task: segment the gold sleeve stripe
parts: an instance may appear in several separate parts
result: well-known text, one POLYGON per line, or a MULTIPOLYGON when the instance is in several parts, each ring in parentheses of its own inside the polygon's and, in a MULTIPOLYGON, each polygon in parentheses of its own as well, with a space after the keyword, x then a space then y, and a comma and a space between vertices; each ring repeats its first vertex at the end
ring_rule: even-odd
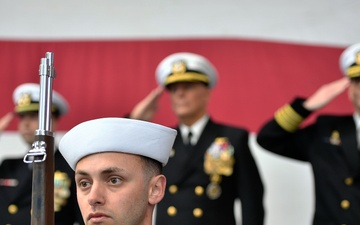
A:
POLYGON ((298 128, 301 123, 304 119, 304 118, 297 113, 288 103, 287 105, 286 105, 279 109, 275 112, 275 116, 274 118, 277 123, 285 130, 289 132, 295 132, 298 128))

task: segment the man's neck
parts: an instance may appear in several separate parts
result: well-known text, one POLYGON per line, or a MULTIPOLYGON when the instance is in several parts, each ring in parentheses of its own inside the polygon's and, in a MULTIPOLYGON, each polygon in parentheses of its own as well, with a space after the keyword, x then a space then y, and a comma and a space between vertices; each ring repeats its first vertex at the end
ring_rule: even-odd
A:
POLYGON ((187 117, 179 118, 179 123, 183 124, 189 127, 190 127, 199 120, 205 115, 206 115, 206 113, 202 113, 200 114, 199 114, 192 116, 187 117))

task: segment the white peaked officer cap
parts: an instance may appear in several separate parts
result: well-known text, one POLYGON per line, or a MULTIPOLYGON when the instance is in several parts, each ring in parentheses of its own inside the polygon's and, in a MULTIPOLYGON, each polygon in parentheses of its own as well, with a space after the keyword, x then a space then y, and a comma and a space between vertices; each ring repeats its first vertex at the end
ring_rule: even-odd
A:
POLYGON ((59 150, 74 171, 77 163, 77 162, 87 155, 106 152, 118 152, 127 153, 149 157, 159 162, 164 166, 167 164, 168 160, 177 132, 176 130, 157 124, 138 120, 122 118, 100 118, 81 123, 73 128, 64 135, 59 144, 59 150))
POLYGON ((216 87, 217 79, 217 72, 214 66, 204 57, 200 55, 192 53, 186 52, 182 52, 178 53, 175 53, 168 56, 159 63, 156 70, 156 77, 157 81, 161 86, 166 87, 171 84, 179 82, 202 82, 206 84, 210 88, 216 87))
POLYGON ((353 78, 360 77, 360 42, 356 44, 352 45, 345 49, 342 53, 339 60, 341 70, 344 75, 350 77, 348 78, 353 78))
MULTIPOLYGON (((20 85, 14 90, 13 95, 13 99, 15 106, 15 112, 19 114, 29 112, 35 112, 39 110, 40 92, 40 85, 35 83, 26 83, 20 85)), ((64 98, 57 92, 53 90, 52 95, 52 113, 58 113, 59 116, 66 114, 68 111, 68 104, 64 98)))

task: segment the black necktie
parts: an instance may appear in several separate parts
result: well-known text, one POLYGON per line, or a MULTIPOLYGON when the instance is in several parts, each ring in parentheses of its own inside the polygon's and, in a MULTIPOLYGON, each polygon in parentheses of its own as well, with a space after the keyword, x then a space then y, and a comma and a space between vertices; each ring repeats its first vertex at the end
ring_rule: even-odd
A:
POLYGON ((188 147, 192 146, 191 140, 192 136, 192 133, 189 129, 187 141, 187 146, 190 146, 188 147))

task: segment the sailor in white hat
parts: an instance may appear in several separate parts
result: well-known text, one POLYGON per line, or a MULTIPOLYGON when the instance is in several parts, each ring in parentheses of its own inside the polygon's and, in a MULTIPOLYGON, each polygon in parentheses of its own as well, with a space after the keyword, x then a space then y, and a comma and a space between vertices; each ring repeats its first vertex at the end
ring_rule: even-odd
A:
POLYGON ((76 167, 76 163, 84 157, 88 155, 105 152, 120 152, 144 156, 159 162, 164 167, 167 163, 172 145, 177 132, 173 129, 154 123, 138 120, 122 118, 101 118, 84 122, 76 126, 66 133, 61 140, 59 147, 60 151, 74 171, 76 167))
POLYGON ((139 120, 120 118, 102 118, 84 122, 76 126, 64 135, 59 146, 61 152, 69 164, 75 171, 75 181, 77 185, 77 197, 85 224, 151 224, 153 211, 156 204, 161 201, 164 195, 166 183, 166 178, 162 173, 162 167, 166 165, 177 132, 170 128, 156 124, 139 120))
MULTIPOLYGON (((17 158, 5 159, 0 165, 0 193, 4 196, 9 196, 0 201, 0 213, 3 224, 19 225, 30 224, 31 218, 32 177, 33 173, 31 164, 24 164, 23 157, 17 158)), ((83 224, 80 211, 76 202, 74 178, 74 173, 60 153, 56 148, 54 154, 54 197, 55 225, 62 224, 75 224, 73 223, 83 224)), ((13 112, 0 119, 0 133, 11 120, 14 115, 18 117, 18 131, 24 141, 29 147, 23 151, 29 151, 32 145, 35 141, 35 131, 39 128, 38 111, 39 111, 40 85, 35 83, 24 83, 15 88, 13 95, 13 99, 15 107, 13 112)), ((68 112, 68 103, 57 91, 53 91, 52 100, 52 130, 56 131, 59 118, 68 112)))

